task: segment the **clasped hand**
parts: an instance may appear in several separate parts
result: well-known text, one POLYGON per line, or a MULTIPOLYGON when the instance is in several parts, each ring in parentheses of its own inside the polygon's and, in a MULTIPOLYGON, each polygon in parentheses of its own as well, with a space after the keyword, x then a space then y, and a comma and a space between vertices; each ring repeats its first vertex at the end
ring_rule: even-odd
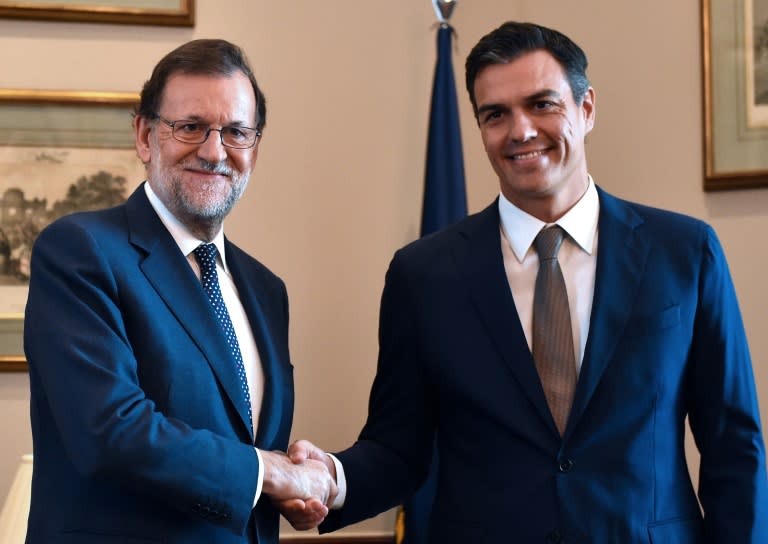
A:
POLYGON ((289 447, 287 454, 280 452, 261 452, 265 465, 264 492, 296 530, 306 530, 315 528, 324 520, 338 492, 334 463, 326 453, 307 441, 297 441, 289 447))

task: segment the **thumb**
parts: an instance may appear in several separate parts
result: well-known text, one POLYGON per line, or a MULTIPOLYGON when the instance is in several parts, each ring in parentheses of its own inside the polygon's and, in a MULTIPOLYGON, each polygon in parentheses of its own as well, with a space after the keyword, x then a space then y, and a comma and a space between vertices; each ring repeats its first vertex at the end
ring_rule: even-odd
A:
POLYGON ((301 464, 311 457, 311 450, 316 449, 313 444, 305 440, 298 440, 290 445, 287 451, 287 455, 294 464, 301 464))

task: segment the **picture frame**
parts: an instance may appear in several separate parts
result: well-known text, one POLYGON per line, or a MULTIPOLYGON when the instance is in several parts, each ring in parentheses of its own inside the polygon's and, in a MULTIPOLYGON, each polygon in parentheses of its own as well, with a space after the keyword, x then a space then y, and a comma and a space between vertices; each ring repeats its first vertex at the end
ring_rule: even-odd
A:
POLYGON ((144 168, 135 153, 131 115, 139 99, 138 93, 74 91, 49 91, 18 89, 0 89, 0 371, 21 370, 26 368, 23 353, 23 312, 26 299, 31 248, 37 233, 55 218, 70 212, 109 206, 121 202, 144 177, 144 168))
POLYGON ((28 368, 23 353, 23 321, 21 317, 13 314, 0 314, 0 357, 0 372, 19 371, 24 371, 28 368))
POLYGON ((0 0, 0 17, 52 21, 130 24, 165 26, 194 26, 195 12, 195 0, 130 0, 74 1, 60 0, 56 1, 28 0, 19 1, 9 0, 0 0))
POLYGON ((704 190, 709 191, 756 188, 768 186, 768 0, 702 0, 702 31, 704 147, 704 190))

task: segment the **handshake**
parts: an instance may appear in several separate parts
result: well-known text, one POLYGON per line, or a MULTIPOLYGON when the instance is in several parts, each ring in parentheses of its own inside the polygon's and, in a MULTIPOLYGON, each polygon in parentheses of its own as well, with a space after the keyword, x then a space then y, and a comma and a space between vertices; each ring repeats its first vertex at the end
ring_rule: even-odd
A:
POLYGON ((285 453, 277 451, 261 451, 264 467, 263 493, 270 497, 273 503, 296 530, 306 530, 316 528, 325 518, 338 493, 335 463, 327 453, 305 440, 300 440, 292 444, 285 453))

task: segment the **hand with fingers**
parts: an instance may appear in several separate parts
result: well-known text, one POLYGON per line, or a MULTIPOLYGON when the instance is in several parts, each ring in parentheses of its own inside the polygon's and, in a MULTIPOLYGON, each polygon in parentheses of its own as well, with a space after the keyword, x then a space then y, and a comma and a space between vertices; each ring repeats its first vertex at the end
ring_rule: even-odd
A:
POLYGON ((338 490, 336 486, 336 474, 335 465, 329 455, 308 441, 300 440, 292 444, 288 449, 287 456, 296 466, 303 466, 307 464, 313 465, 322 465, 333 481, 333 494, 324 502, 317 498, 306 499, 295 497, 280 499, 273 497, 273 501, 283 515, 287 519, 294 529, 305 530, 316 528, 325 518, 338 490))
POLYGON ((296 529, 305 530, 313 528, 320 524, 328 513, 328 506, 332 503, 338 492, 335 480, 335 470, 331 472, 326 463, 307 456, 296 456, 297 462, 282 452, 261 451, 265 473, 263 487, 263 491, 278 507, 296 529))

